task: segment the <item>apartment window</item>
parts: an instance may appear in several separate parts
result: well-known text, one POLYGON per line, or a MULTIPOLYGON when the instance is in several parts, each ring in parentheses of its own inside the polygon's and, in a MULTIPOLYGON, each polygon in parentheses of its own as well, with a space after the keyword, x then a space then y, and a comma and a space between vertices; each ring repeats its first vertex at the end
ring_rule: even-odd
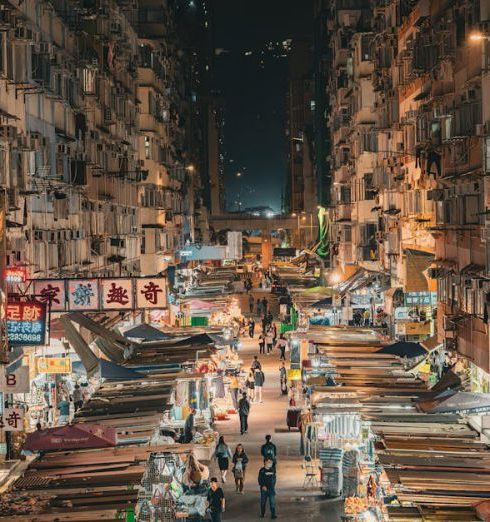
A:
POLYGON ((92 95, 96 93, 96 70, 92 68, 84 68, 82 71, 82 89, 85 95, 86 94, 92 95))
POLYGON ((367 173, 369 174, 365 174, 363 179, 364 181, 364 200, 374 200, 376 195, 376 191, 373 184, 373 173, 367 173))
POLYGON ((463 198, 463 203, 464 219, 463 224, 478 224, 480 219, 479 212, 479 195, 468 195, 463 198))
POLYGON ((372 37, 368 35, 364 35, 361 40, 361 57, 362 61, 370 61, 372 57, 372 37))
POLYGON ((144 140, 145 158, 146 159, 151 159, 151 142, 149 137, 145 135, 144 140))

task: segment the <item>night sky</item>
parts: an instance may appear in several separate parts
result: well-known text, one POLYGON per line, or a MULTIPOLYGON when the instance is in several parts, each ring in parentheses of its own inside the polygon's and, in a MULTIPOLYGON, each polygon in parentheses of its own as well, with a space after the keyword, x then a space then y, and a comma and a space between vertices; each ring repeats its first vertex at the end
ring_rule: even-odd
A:
POLYGON ((261 205, 270 206, 279 212, 281 204, 281 191, 284 187, 287 170, 287 144, 285 134, 286 122, 287 58, 279 58, 280 51, 267 49, 269 42, 280 42, 293 37, 311 33, 312 15, 312 0, 214 0, 215 10, 215 46, 219 53, 216 57, 216 87, 223 95, 225 103, 225 121, 224 136, 226 201, 228 210, 238 210, 236 200, 242 201, 242 208, 261 205), (249 57, 245 55, 245 51, 253 51, 249 57), (241 178, 235 175, 241 171, 241 178))

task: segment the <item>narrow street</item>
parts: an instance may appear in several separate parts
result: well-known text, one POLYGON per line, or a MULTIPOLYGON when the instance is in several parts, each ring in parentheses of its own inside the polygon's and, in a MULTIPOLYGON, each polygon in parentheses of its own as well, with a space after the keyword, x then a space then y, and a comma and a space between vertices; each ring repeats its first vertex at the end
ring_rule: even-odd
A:
MULTIPOLYGON (((266 435, 270 434, 278 449, 277 484, 277 515, 282 520, 297 520, 299 516, 304 521, 339 521, 341 505, 339 501, 326 499, 319 491, 303 490, 304 471, 302 467, 302 458, 299 451, 300 437, 297 430, 288 431, 286 424, 286 416, 288 404, 287 397, 280 394, 279 375, 279 353, 273 353, 269 356, 261 356, 260 360, 266 378, 263 393, 263 404, 252 404, 249 420, 249 432, 241 437, 238 416, 234 415, 229 420, 216 423, 216 429, 222 434, 233 452, 238 443, 242 443, 250 460, 247 470, 244 496, 236 494, 231 468, 224 489, 227 502, 227 510, 223 517, 224 521, 246 522, 260 517, 259 489, 257 483, 258 472, 262 464, 260 449, 266 435)), ((244 370, 249 368, 254 355, 258 354, 258 336, 261 330, 258 325, 254 339, 242 338, 240 354, 244 362, 243 366, 244 370)), ((246 294, 241 296, 242 311, 246 313, 246 294)), ((211 474, 219 476, 217 466, 215 462, 211 466, 211 474)), ((270 299, 269 294, 264 294, 271 303, 275 312, 278 304, 270 299)), ((253 295, 263 297, 264 292, 256 291, 253 295)))

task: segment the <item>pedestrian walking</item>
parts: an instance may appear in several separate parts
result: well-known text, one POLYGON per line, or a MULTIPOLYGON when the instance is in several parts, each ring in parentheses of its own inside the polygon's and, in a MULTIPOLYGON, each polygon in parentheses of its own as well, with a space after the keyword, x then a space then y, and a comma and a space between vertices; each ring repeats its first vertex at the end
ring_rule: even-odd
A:
POLYGON ((255 400, 255 387, 254 370, 250 370, 250 371, 247 377, 246 384, 248 392, 249 397, 252 402, 255 400))
POLYGON ((264 333, 265 332, 262 332, 259 337, 259 353, 261 354, 265 354, 265 351, 266 337, 264 333))
POLYGON ((214 452, 213 456, 217 461, 221 476, 222 483, 226 483, 226 477, 229 467, 230 460, 233 456, 229 447, 225 442, 224 436, 220 436, 219 440, 214 452))
POLYGON ((287 342, 284 336, 284 334, 281 334, 279 340, 276 341, 275 347, 279 349, 280 353, 280 360, 284 361, 286 360, 285 356, 285 352, 287 344, 287 342))
POLYGON ((257 311, 257 315, 260 316, 261 316, 262 312, 262 301, 258 298, 256 303, 257 311))
POLYGON ((57 408, 59 411, 58 426, 62 426, 68 423, 70 419, 70 402, 64 397, 66 396, 61 395, 61 397, 57 405, 57 408))
POLYGON ((238 408, 240 421, 240 431, 242 435, 248 431, 248 416, 250 412, 250 403, 247 396, 247 393, 244 392, 239 402, 238 408))
POLYGON ((280 377, 280 382, 281 394, 286 396, 288 392, 287 387, 287 370, 283 361, 279 369, 280 377))
POLYGON ((251 369, 254 371, 256 369, 262 369, 262 366, 259 360, 258 361, 258 356, 255 355, 251 365, 251 369))
POLYGON ((189 443, 192 441, 194 434, 194 419, 196 411, 193 407, 189 413, 185 421, 183 434, 182 438, 182 442, 185 443, 189 443))
POLYGON ((272 461, 275 466, 277 459, 277 448, 275 444, 271 440, 271 435, 266 435, 265 440, 266 440, 265 444, 261 446, 261 454, 264 460, 264 462, 268 459, 272 461))
POLYGON ((254 337, 255 325, 255 321, 252 319, 251 319, 248 324, 249 330, 249 337, 252 338, 254 337))
POLYGON ((219 486, 217 477, 210 478, 210 488, 207 494, 207 498, 208 510, 210 517, 211 522, 221 522, 222 518, 220 517, 225 510, 225 498, 223 490, 219 486))
MULTIPOLYGON (((267 325, 272 326, 273 322, 273 316, 271 312, 269 311, 266 315, 266 319, 267 325)), ((277 329, 276 332, 277 334, 277 329)))
POLYGON ((276 483, 276 472, 274 464, 271 459, 266 459, 262 468, 260 469, 258 477, 258 482, 260 489, 261 496, 260 500, 261 518, 265 517, 267 502, 269 506, 272 520, 277 518, 276 511, 276 493, 275 489, 276 483))
POLYGON ((277 339, 277 327, 275 323, 274 323, 271 318, 271 326, 273 339, 273 343, 275 346, 277 339))
POLYGON ((268 307, 268 302, 266 298, 264 297, 262 300, 262 310, 264 314, 264 316, 267 315, 268 307))
POLYGON ((83 405, 83 397, 81 388, 79 384, 76 384, 74 388, 72 396, 73 398, 75 412, 77 412, 83 405))
POLYGON ((267 330, 266 337, 267 355, 268 355, 272 352, 273 344, 273 334, 270 328, 267 330))
POLYGON ((260 369, 256 369, 254 374, 255 386, 255 401, 258 402, 262 403, 263 402, 262 397, 262 390, 265 380, 265 376, 262 370, 260 369))
POLYGON ((247 455, 242 444, 237 444, 232 460, 234 466, 232 470, 235 479, 236 493, 243 494, 244 485, 247 463, 248 465, 249 460, 247 455))
POLYGON ((249 308, 250 314, 253 314, 254 310, 254 305, 255 301, 253 296, 251 293, 249 296, 249 308))
POLYGON ((230 378, 230 380, 229 389, 233 404, 235 410, 239 409, 238 408, 238 402, 239 382, 238 377, 236 373, 233 373, 230 378))

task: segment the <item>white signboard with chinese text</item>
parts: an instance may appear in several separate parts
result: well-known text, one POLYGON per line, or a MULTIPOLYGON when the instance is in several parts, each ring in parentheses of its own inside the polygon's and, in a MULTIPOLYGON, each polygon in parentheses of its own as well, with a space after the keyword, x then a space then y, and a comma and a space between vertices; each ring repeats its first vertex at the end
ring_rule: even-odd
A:
POLYGON ((36 300, 45 304, 48 311, 56 312, 65 311, 66 309, 66 297, 65 280, 33 280, 33 292, 36 300))
POLYGON ((72 279, 74 280, 68 280, 67 288, 68 286, 68 306, 70 311, 93 311, 99 309, 99 292, 97 279, 72 279))
POLYGON ((18 368, 13 372, 0 373, 0 391, 6 393, 29 393, 30 389, 29 370, 29 366, 22 366, 18 368))
POLYGON ((140 278, 136 280, 136 308, 165 308, 167 305, 167 293, 166 278, 140 278))
POLYGON ((19 408, 5 408, 1 414, 0 412, 0 432, 2 431, 9 432, 7 431, 14 432, 23 431, 24 427, 24 413, 23 409, 19 408))
POLYGON ((100 279, 102 298, 102 310, 129 310, 133 309, 134 305, 133 283, 132 279, 119 278, 117 279, 100 279))

